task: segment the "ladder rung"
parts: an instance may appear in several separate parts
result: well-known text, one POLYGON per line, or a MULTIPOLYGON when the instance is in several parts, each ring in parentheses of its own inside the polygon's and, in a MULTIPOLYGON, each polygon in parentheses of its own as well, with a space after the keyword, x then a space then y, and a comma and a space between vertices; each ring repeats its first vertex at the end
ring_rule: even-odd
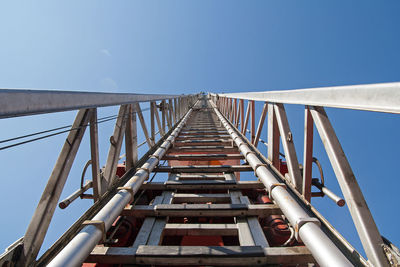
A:
POLYGON ((179 193, 175 193, 173 196, 173 202, 174 204, 191 202, 189 203, 197 203, 212 202, 214 203, 229 202, 231 199, 229 194, 199 194, 179 193))
POLYGON ((232 236, 236 236, 238 233, 238 228, 236 224, 188 224, 173 223, 169 224, 166 224, 164 228, 164 235, 188 235, 192 236, 197 235, 195 236, 204 235, 213 235, 232 236))
POLYGON ((225 131, 217 131, 212 130, 208 131, 182 131, 180 135, 200 135, 209 134, 216 135, 223 134, 227 134, 227 133, 226 129, 225 131))
POLYGON ((228 138, 231 136, 227 133, 224 135, 180 135, 174 140, 180 140, 197 139, 205 139, 214 140, 216 138, 228 138))
POLYGON ((168 185, 181 185, 185 184, 190 185, 210 185, 229 184, 235 184, 238 182, 235 180, 172 180, 164 182, 168 185))
POLYGON ((197 165, 193 166, 159 166, 154 169, 154 172, 162 172, 183 173, 191 173, 196 172, 194 173, 202 172, 207 173, 230 172, 251 171, 253 171, 252 167, 248 165, 197 165))
POLYGON ((182 147, 174 147, 167 151, 170 153, 193 152, 197 151, 202 152, 223 153, 239 153, 237 147, 227 146, 197 146, 199 147, 193 146, 186 146, 182 147))
POLYGON ((217 160, 236 159, 242 159, 245 157, 241 154, 183 154, 179 155, 167 155, 163 157, 163 159, 168 160, 217 160))
POLYGON ((270 264, 305 264, 315 262, 309 250, 305 247, 271 247, 263 248, 259 246, 164 246, 150 246, 142 245, 137 248, 101 247, 96 247, 85 262, 109 263, 114 264, 136 264, 159 265, 165 265, 165 263, 176 265, 215 265, 224 266, 231 265, 236 266, 240 265, 245 266, 252 266, 270 264))
POLYGON ((217 190, 222 189, 264 189, 265 187, 261 182, 255 181, 239 181, 234 184, 230 184, 226 183, 222 184, 208 184, 210 185, 200 184, 195 185, 193 184, 185 184, 181 183, 169 184, 169 185, 164 182, 158 182, 144 183, 141 187, 142 190, 158 190, 179 189, 186 190, 191 189, 189 190, 208 189, 213 189, 217 190))
POLYGON ((230 140, 226 140, 222 141, 218 140, 213 141, 211 140, 187 140, 189 141, 175 142, 174 145, 175 147, 180 146, 217 146, 232 145, 232 141, 230 140))
POLYGON ((156 205, 143 205, 129 206, 122 211, 121 215, 126 216, 145 217, 152 216, 165 217, 163 216, 186 217, 196 217, 200 216, 211 217, 254 216, 265 217, 272 215, 281 215, 282 212, 277 205, 271 204, 260 204, 256 205, 238 204, 160 204, 156 205))

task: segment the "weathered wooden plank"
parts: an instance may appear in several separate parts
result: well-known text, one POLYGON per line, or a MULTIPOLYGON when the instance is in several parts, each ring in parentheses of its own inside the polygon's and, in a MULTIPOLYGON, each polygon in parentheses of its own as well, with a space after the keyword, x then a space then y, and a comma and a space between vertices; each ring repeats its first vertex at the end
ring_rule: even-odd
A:
POLYGON ((212 127, 211 131, 226 131, 226 128, 218 126, 213 125, 209 125, 208 124, 204 125, 200 125, 204 127, 192 126, 188 125, 182 128, 182 131, 185 132, 192 132, 190 131, 202 132, 200 131, 206 132, 210 131, 210 127, 212 127))
POLYGON ((198 184, 202 185, 221 184, 235 184, 238 182, 231 180, 233 181, 221 180, 187 180, 183 179, 185 180, 166 181, 165 183, 168 185, 179 185, 183 184, 194 185, 198 185, 198 184))
MULTIPOLYGON (((160 245, 161 243, 163 230, 165 226, 167 223, 167 218, 157 218, 154 224, 150 234, 149 239, 147 243, 149 245, 160 245)), ((169 204, 172 202, 173 196, 173 191, 164 191, 162 195, 163 199, 162 203, 165 204, 169 204)), ((172 179, 171 175, 168 179, 172 179)))
POLYGON ((230 200, 230 195, 228 194, 183 194, 175 193, 174 195, 173 202, 174 204, 185 203, 203 203, 207 202, 220 203, 228 203, 230 200))
MULTIPOLYGON (((251 231, 247 222, 246 218, 240 217, 236 218, 235 219, 238 230, 238 234, 239 242, 241 246, 253 246, 256 244, 255 243, 252 236, 251 231)), ((230 191, 231 202, 236 205, 241 203, 240 196, 241 198, 242 194, 240 191, 230 191)), ((231 175, 227 175, 227 178, 232 179, 234 179, 234 174, 229 174, 231 175)))
POLYGON ((266 187, 260 182, 258 181, 240 181, 231 184, 227 183, 219 184, 185 184, 181 183, 171 184, 166 184, 166 182, 158 182, 144 183, 141 187, 142 190, 156 190, 177 189, 181 189, 186 190, 191 189, 195 190, 202 189, 255 189, 262 189, 266 187))
POLYGON ((256 244, 255 243, 252 236, 250 228, 246 219, 247 218, 239 217, 237 219, 236 217, 236 222, 238 230, 238 232, 239 242, 241 246, 253 246, 256 244))
POLYGON ((195 146, 227 146, 232 145, 232 140, 227 139, 223 140, 222 139, 220 140, 194 140, 178 141, 174 143, 175 148, 176 147, 195 146))
POLYGON ((189 176, 183 175, 185 176, 180 176, 176 179, 178 179, 178 181, 199 180, 203 181, 204 182, 206 180, 225 180, 223 176, 211 175, 210 176, 198 175, 189 176))
POLYGON ((244 157, 243 155, 239 154, 183 154, 179 155, 166 155, 161 159, 168 160, 217 160, 236 159, 243 159, 244 157))
MULTIPOLYGON (((144 221, 136 238, 134 242, 133 247, 138 247, 139 245, 143 245, 147 244, 149 237, 155 221, 156 219, 156 217, 147 217, 144 221)), ((162 202, 164 197, 162 196, 157 196, 154 200, 153 204, 155 205, 163 203, 162 202)))
POLYGON ((214 135, 207 134, 203 135, 187 135, 181 134, 174 140, 180 140, 197 139, 203 139, 207 140, 211 139, 212 140, 216 138, 229 138, 230 136, 227 132, 226 134, 214 135))
POLYGON ((232 139, 228 137, 226 138, 215 138, 211 140, 196 139, 182 140, 178 142, 180 143, 198 143, 207 142, 211 143, 224 142, 231 142, 232 140, 232 139))
POLYGON ((227 132, 226 130, 222 131, 208 130, 210 131, 183 131, 179 134, 184 135, 214 135, 227 134, 227 132))
POLYGON ((172 265, 212 265, 225 266, 229 265, 238 266, 252 266, 270 264, 303 264, 315 262, 309 250, 305 247, 273 247, 263 248, 259 246, 222 246, 218 247, 208 246, 139 246, 138 248, 104 247, 96 247, 85 262, 92 262, 114 264, 156 264, 163 265, 167 264, 172 265))
POLYGON ((165 235, 204 235, 216 235, 229 236, 233 236, 237 235, 238 229, 236 224, 181 224, 166 224, 164 230, 165 235))
MULTIPOLYGON (((249 227, 252 237, 256 246, 269 247, 269 244, 265 236, 257 217, 247 217, 247 223, 249 227)), ((247 196, 241 196, 240 198, 240 202, 246 204, 250 205, 250 202, 247 196)))
POLYGON ((149 216, 166 217, 164 216, 186 217, 209 216, 229 217, 232 216, 251 216, 266 217, 270 215, 281 215, 282 213, 278 206, 270 204, 247 205, 241 204, 171 204, 169 205, 163 204, 157 205, 143 205, 129 206, 122 211, 121 215, 126 216, 146 217, 149 216))
POLYGON ((200 172, 209 173, 228 172, 249 171, 253 171, 252 167, 249 165, 197 165, 193 166, 159 166, 155 168, 154 167, 154 172, 162 172, 187 173, 200 172))
POLYGON ((227 146, 203 146, 199 147, 193 146, 184 146, 182 147, 174 147, 168 150, 169 153, 196 152, 203 152, 222 153, 239 153, 237 147, 227 146))

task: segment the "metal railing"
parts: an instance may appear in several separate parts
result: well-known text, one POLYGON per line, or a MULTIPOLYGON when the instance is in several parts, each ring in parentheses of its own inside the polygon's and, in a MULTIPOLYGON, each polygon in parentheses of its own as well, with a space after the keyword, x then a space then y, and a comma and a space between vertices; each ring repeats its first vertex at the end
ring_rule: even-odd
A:
MULTIPOLYGON (((240 125, 242 135, 244 136, 250 121, 250 143, 256 147, 259 142, 265 119, 267 118, 268 148, 267 163, 297 195, 302 202, 312 210, 341 244, 348 251, 348 255, 355 253, 354 249, 318 212, 310 203, 311 198, 313 150, 313 130, 314 124, 321 138, 350 212, 369 262, 374 266, 389 266, 384 243, 348 161, 326 113, 323 107, 331 107, 392 113, 400 113, 400 83, 388 83, 383 84, 359 85, 295 90, 222 94, 210 94, 213 101, 217 106, 219 110, 237 129, 240 125), (299 162, 293 141, 293 137, 285 111, 284 104, 296 104, 305 105, 304 146, 303 171, 299 167, 299 162), (285 177, 279 174, 279 146, 281 140, 287 164, 288 172, 285 177), (255 101, 263 101, 263 106, 257 128, 256 127, 255 101), (243 107, 247 99, 247 110, 243 107)), ((359 258, 366 263, 357 252, 359 258)))
MULTIPOLYGON (((6 252, 0 257, 0 265, 5 264, 23 266, 33 265, 40 250, 60 197, 86 129, 90 128, 90 141, 92 181, 88 184, 69 200, 72 201, 82 194, 92 186, 93 193, 92 197, 96 205, 117 183, 115 175, 123 141, 125 139, 126 165, 127 172, 138 163, 137 124, 136 117, 138 118, 149 149, 154 149, 157 143, 156 136, 159 131, 161 142, 165 138, 166 134, 171 132, 190 109, 197 97, 196 95, 163 95, 141 94, 123 94, 30 90, 10 90, 2 89, 0 93, 0 119, 5 118, 74 110, 78 110, 77 114, 40 200, 23 238, 8 248, 6 252), (119 106, 119 111, 117 116, 113 134, 110 138, 110 145, 107 160, 102 172, 100 170, 98 143, 98 128, 97 109, 106 106, 119 106), (148 129, 139 102, 149 102, 150 116, 150 129, 148 129)), ((100 210, 101 206, 95 209, 100 210)))

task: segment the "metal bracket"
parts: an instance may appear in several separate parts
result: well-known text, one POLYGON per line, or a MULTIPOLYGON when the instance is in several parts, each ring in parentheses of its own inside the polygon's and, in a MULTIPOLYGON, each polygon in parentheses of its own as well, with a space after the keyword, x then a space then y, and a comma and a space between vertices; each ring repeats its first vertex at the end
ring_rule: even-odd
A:
POLYGON ((102 240, 100 241, 104 242, 106 239, 106 232, 105 225, 104 221, 96 220, 86 220, 81 224, 84 225, 92 225, 96 227, 101 231, 102 231, 102 240))
MULTIPOLYGON (((168 148, 162 145, 159 147, 165 150, 169 149, 168 148)), ((167 141, 172 145, 172 143, 168 140, 164 140, 167 141)))
POLYGON ((131 203, 134 199, 134 195, 133 188, 129 187, 118 187, 117 190, 124 190, 128 191, 131 195, 131 203))
POLYGON ((140 167, 136 169, 138 170, 136 171, 142 170, 146 171, 149 177, 150 175, 150 170, 147 168, 140 167))
POLYGON ((245 154, 245 158, 246 158, 248 154, 252 154, 256 155, 255 152, 251 151, 247 151, 245 154))
MULTIPOLYGON (((257 169, 257 168, 262 166, 266 167, 269 165, 260 163, 258 165, 257 163, 255 167, 254 168, 254 174, 257 178, 258 177, 256 173, 257 169)), ((247 151, 246 155, 247 157, 247 153, 248 153, 247 151)), ((253 151, 252 153, 254 153, 253 151)))
POLYGON ((243 145, 247 145, 243 142, 239 144, 238 148, 241 149, 239 148, 243 145))
POLYGON ((268 196, 272 201, 272 190, 276 187, 280 187, 278 186, 285 188, 285 189, 287 188, 286 184, 282 183, 275 183, 271 185, 268 189, 268 196))
POLYGON ((159 162, 160 160, 160 159, 159 155, 156 155, 152 154, 152 156, 151 154, 149 158, 156 158, 159 162))
POLYGON ((313 223, 319 226, 319 227, 321 226, 321 222, 316 218, 311 217, 309 218, 300 218, 297 220, 294 229, 295 227, 295 236, 297 241, 301 242, 300 236, 299 235, 299 231, 302 226, 307 223, 313 223))

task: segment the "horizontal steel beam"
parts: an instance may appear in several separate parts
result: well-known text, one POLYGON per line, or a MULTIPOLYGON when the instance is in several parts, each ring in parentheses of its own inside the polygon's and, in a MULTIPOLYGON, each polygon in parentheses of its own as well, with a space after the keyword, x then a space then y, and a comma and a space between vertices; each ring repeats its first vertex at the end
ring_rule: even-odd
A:
POLYGON ((265 101, 277 103, 295 104, 330 107, 372 111, 392 113, 400 113, 400 82, 388 83, 346 86, 328 87, 291 90, 277 91, 252 92, 225 94, 219 94, 219 96, 250 100, 265 101))
POLYGON ((0 89, 0 118, 4 118, 55 112, 100 107, 127 104, 137 102, 152 101, 182 97, 178 95, 137 94, 121 93, 78 92, 72 91, 38 90, 26 90, 0 89))

